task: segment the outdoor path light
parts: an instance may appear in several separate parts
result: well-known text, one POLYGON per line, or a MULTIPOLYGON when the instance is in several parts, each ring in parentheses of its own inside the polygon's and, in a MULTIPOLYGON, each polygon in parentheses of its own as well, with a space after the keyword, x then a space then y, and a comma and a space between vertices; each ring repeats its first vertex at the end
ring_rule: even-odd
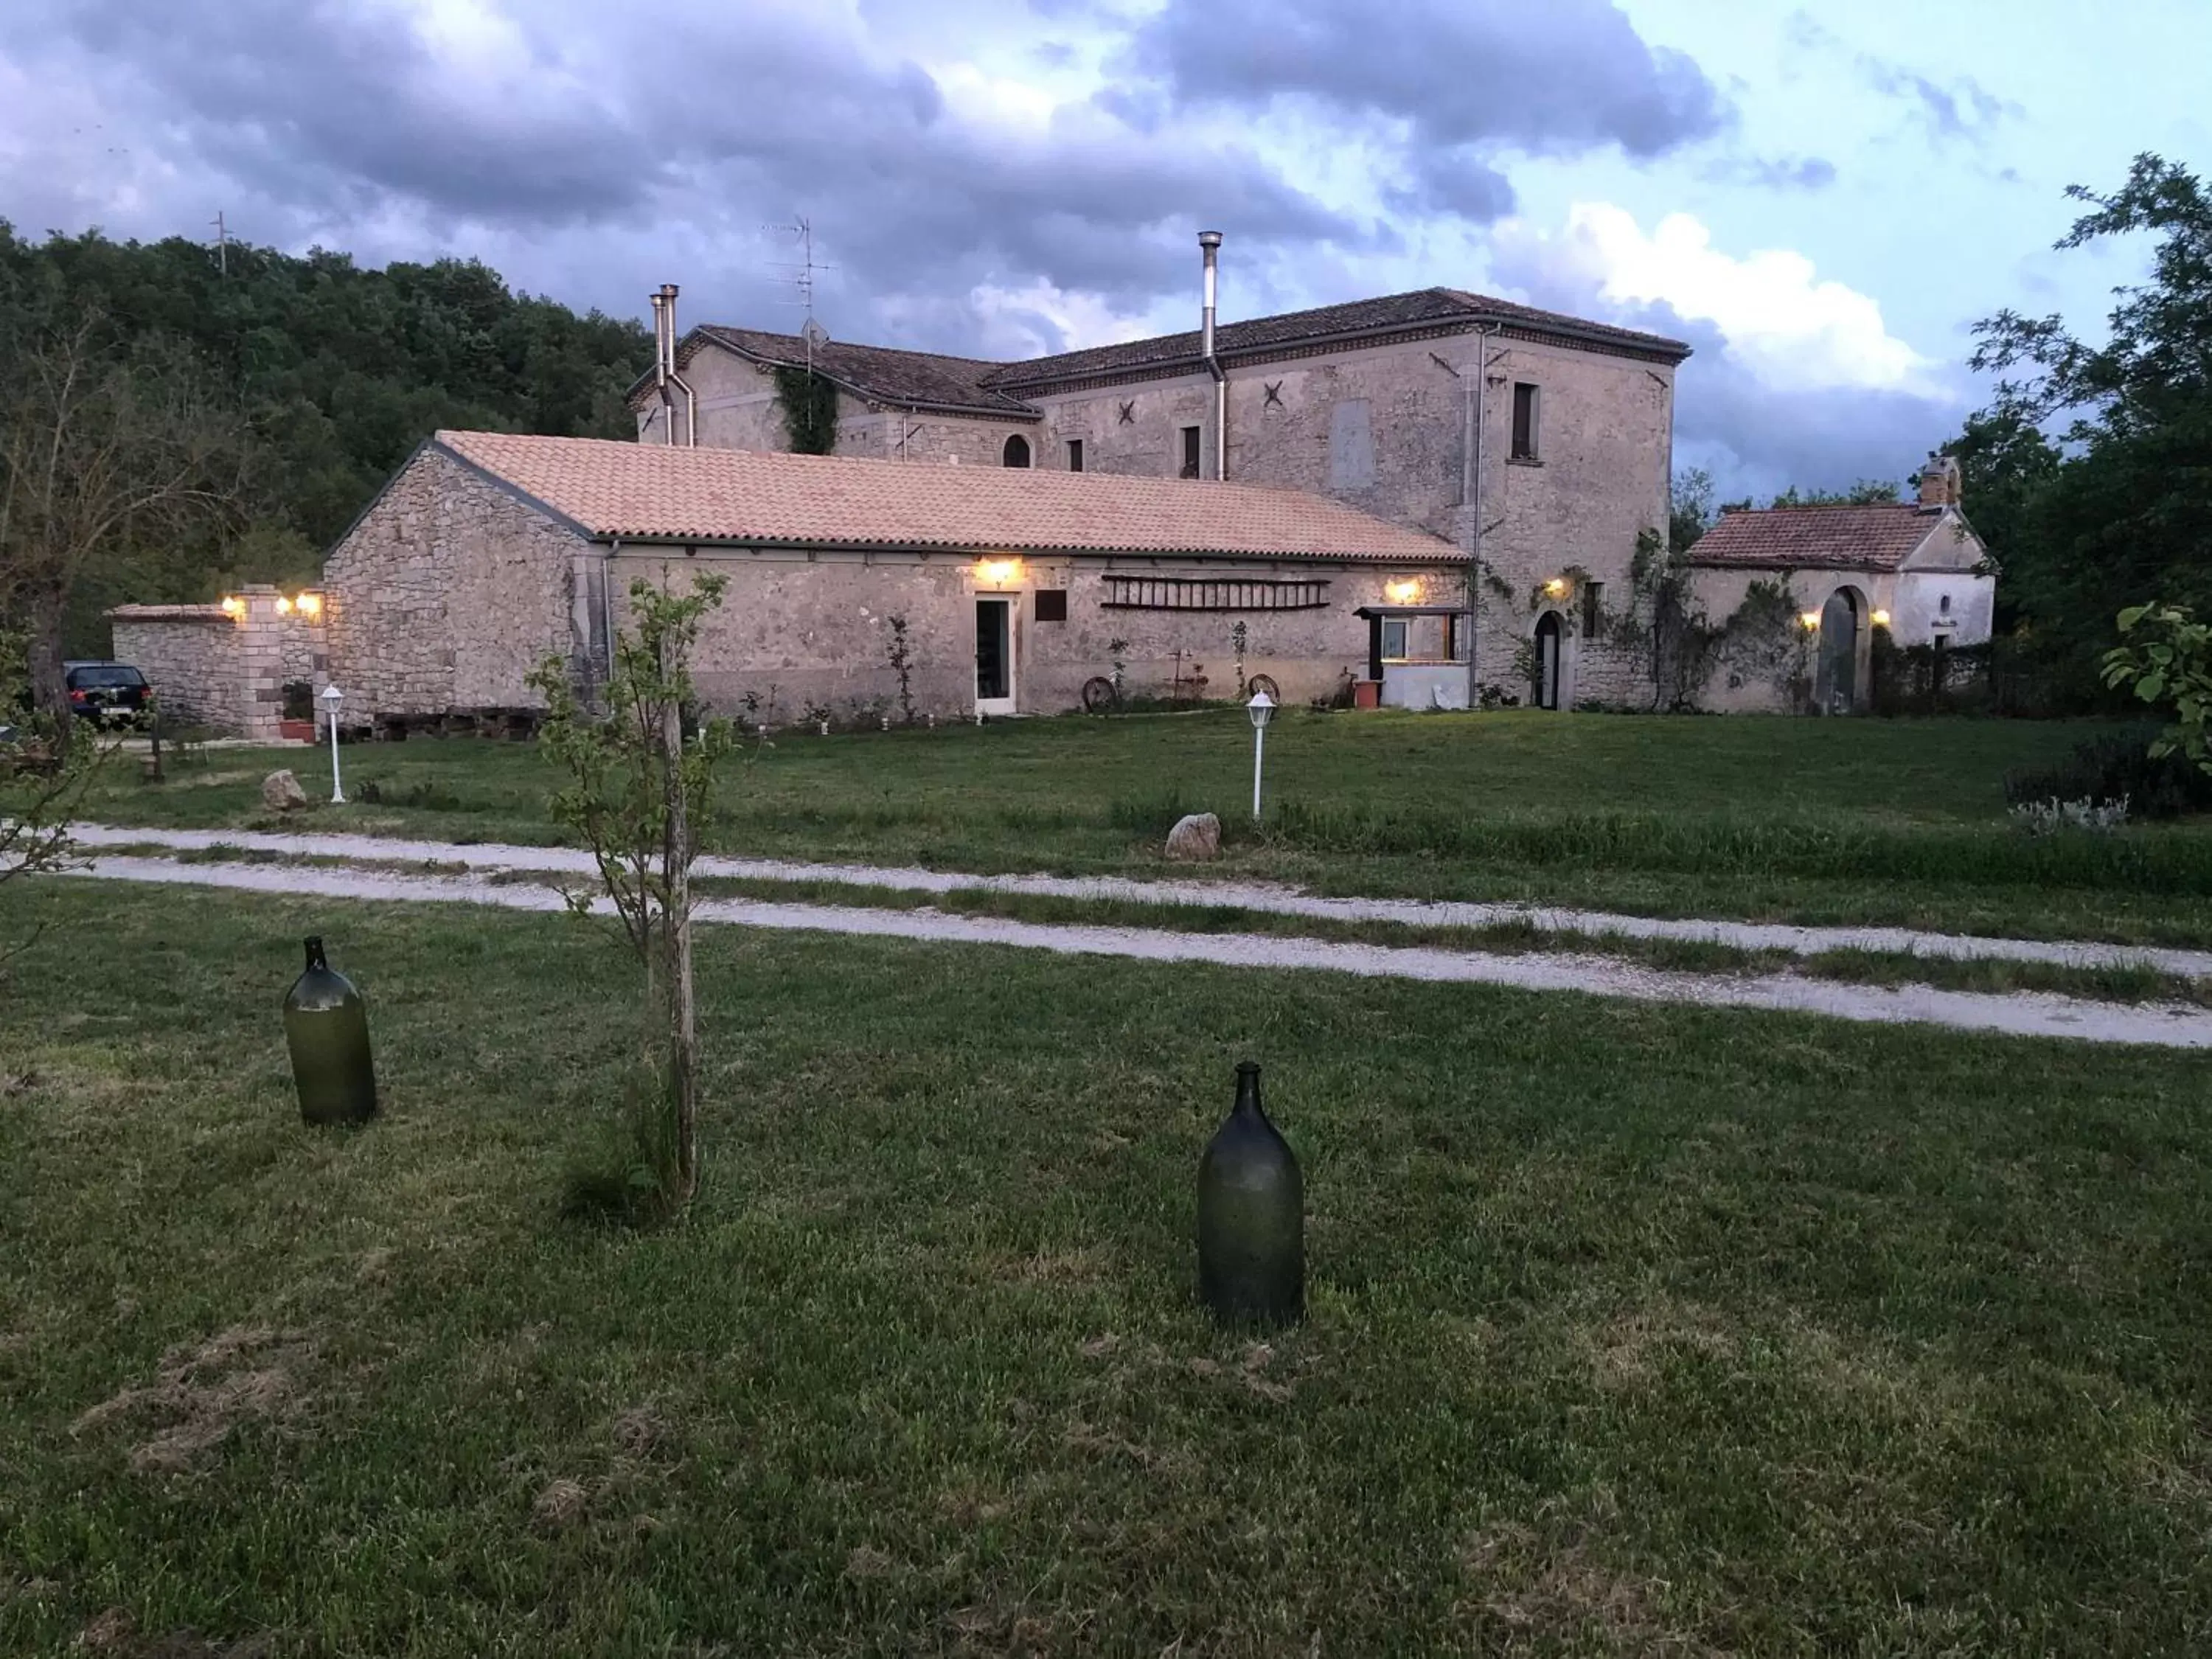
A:
POLYGON ((1256 821, 1261 814, 1261 778, 1265 732, 1276 704, 1264 690, 1255 694, 1248 704, 1248 710, 1255 732, 1255 761, 1252 815, 1256 821))
POLYGON ((303 1120, 315 1125, 362 1123, 374 1116, 378 1106, 364 999, 349 980, 329 968, 320 937, 306 939, 306 969, 285 998, 283 1018, 303 1120))
POLYGON ((1203 1153, 1199 1174, 1197 1227, 1200 1300, 1220 1322, 1280 1325, 1297 1322, 1304 1314, 1303 1192, 1300 1170, 1291 1150, 1266 1115, 1261 1099, 1258 1064, 1247 1060, 1237 1065, 1235 1108, 1203 1153))
POLYGON ((318 698, 327 713, 333 765, 333 784, 331 799, 332 804, 344 804, 339 770, 338 737, 338 714, 343 694, 334 682, 327 684, 318 698))

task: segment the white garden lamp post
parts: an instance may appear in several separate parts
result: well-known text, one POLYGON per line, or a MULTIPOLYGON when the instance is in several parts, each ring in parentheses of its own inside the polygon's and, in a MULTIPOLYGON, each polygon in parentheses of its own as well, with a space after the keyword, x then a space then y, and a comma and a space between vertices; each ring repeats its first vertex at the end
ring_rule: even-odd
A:
POLYGON ((344 804, 339 768, 338 739, 338 714, 343 697, 342 690, 334 682, 326 685, 318 697, 327 714, 332 756, 333 778, 331 800, 333 804, 344 804))
POLYGON ((1277 704, 1264 690, 1255 694, 1248 704, 1248 711, 1255 732, 1255 761, 1252 813, 1256 821, 1261 815, 1261 782, 1265 730, 1277 704))

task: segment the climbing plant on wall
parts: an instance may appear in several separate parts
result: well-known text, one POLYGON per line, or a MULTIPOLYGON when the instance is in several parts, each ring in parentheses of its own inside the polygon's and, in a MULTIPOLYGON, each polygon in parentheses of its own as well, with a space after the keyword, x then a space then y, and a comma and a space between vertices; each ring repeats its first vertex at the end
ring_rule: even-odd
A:
POLYGON ((1740 607, 1717 623, 1697 600, 1690 569, 1659 532, 1649 528, 1639 534, 1630 568, 1632 599, 1624 611, 1605 612, 1604 627, 1614 648, 1638 659, 1652 688, 1651 708, 1662 713, 1693 710, 1717 668, 1726 665, 1732 688, 1753 678, 1783 678, 1793 704, 1802 701, 1805 679, 1805 639, 1797 626, 1798 604, 1786 580, 1753 580, 1740 607))
POLYGON ((825 376, 800 366, 781 365, 775 368, 774 376, 790 449, 794 453, 828 455, 833 452, 836 437, 838 392, 834 383, 825 376))

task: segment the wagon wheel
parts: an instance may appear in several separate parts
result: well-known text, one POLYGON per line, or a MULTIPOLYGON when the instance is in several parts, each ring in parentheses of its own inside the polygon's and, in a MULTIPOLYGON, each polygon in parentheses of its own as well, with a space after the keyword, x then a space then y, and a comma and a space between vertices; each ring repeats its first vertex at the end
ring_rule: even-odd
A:
POLYGON ((1113 681, 1106 677, 1093 677, 1084 683, 1080 694, 1082 706, 1086 712, 1096 713, 1113 706, 1118 699, 1113 681))
POLYGON ((1272 677, 1265 673, 1258 673, 1249 677, 1246 683, 1248 698, 1264 691, 1272 702, 1279 705, 1281 702, 1281 693, 1278 684, 1272 677))

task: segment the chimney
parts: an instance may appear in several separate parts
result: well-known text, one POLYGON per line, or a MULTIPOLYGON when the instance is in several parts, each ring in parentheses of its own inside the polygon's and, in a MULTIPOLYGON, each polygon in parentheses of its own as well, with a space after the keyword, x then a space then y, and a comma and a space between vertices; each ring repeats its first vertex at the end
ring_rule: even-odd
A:
POLYGON ((1923 507, 1956 507, 1961 504, 1962 487, 1961 471, 1956 459, 1941 452, 1930 452, 1918 478, 1918 501, 1923 507))
POLYGON ((687 447, 696 445, 696 394, 677 371, 678 333, 675 303, 680 289, 674 283, 665 283, 649 295, 654 314, 656 361, 655 382, 664 407, 665 423, 663 442, 672 447, 676 442, 676 393, 682 392, 686 410, 684 442, 687 447))
POLYGON ((1226 479, 1226 380, 1216 357, 1215 344, 1218 251, 1223 240, 1222 232, 1203 229, 1198 233, 1203 269, 1201 356, 1214 382, 1214 476, 1217 480, 1226 479))

